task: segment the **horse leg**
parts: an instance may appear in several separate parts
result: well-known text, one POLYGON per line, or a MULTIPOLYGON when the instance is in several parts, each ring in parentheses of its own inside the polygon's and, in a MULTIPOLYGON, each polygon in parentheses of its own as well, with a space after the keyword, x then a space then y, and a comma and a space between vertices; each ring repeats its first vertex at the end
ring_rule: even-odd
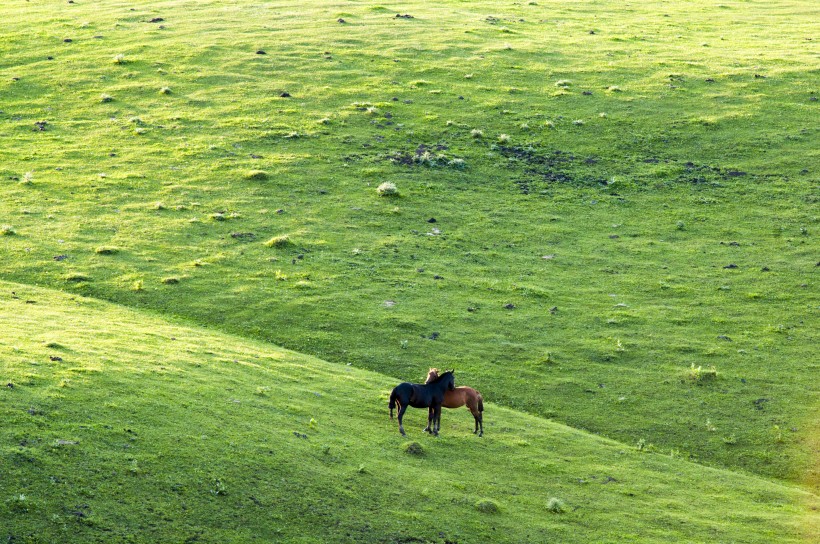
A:
POLYGON ((441 410, 441 405, 437 405, 433 410, 433 422, 434 426, 433 435, 438 436, 439 435, 441 410))
POLYGON ((475 425, 474 434, 477 434, 482 437, 483 431, 483 427, 481 430, 481 435, 479 432, 481 421, 481 413, 475 404, 471 403, 468 407, 471 412, 473 416, 475 421, 475 425))
POLYGON ((431 405, 428 409, 428 420, 427 425, 423 432, 434 433, 434 410, 431 405))
POLYGON ((399 430, 402 436, 406 436, 403 426, 403 416, 408 406, 399 402, 398 417, 399 430))

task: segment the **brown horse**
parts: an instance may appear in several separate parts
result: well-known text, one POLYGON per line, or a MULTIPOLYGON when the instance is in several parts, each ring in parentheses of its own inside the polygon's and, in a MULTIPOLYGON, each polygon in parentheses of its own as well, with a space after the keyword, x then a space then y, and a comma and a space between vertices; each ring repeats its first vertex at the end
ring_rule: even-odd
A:
MULTIPOLYGON (((460 386, 452 390, 445 391, 443 401, 441 406, 447 408, 458 408, 466 405, 471 412, 475 420, 475 427, 474 434, 478 433, 479 437, 483 436, 483 399, 480 393, 476 390, 470 387, 464 386, 460 386)), ((440 371, 436 368, 431 368, 428 373, 425 383, 430 383, 438 379, 440 371)))

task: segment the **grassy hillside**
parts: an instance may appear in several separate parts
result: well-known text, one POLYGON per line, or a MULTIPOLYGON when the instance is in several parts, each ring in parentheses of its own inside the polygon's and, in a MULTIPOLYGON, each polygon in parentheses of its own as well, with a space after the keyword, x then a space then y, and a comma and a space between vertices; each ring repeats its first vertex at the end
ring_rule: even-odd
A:
POLYGON ((456 367, 461 382, 475 386, 494 403, 656 452, 817 489, 820 404, 818 389, 817 201, 817 7, 810 1, 669 3, 442 1, 376 5, 365 1, 266 2, 38 2, 0 5, 5 24, 0 52, 0 278, 24 284, 44 286, 188 320, 203 326, 406 380, 418 380, 430 365, 456 367), (399 196, 377 196, 377 186, 395 182, 399 196))
POLYGON ((800 542, 816 519, 817 497, 796 489, 647 452, 494 405, 487 405, 487 432, 483 440, 473 436, 471 416, 465 410, 445 412, 439 440, 422 434, 424 412, 410 411, 407 440, 387 418, 386 397, 395 380, 347 366, 332 364, 260 343, 166 321, 159 317, 68 294, 0 281, 0 371, 4 381, 0 396, 0 458, 4 467, 0 487, 0 538, 15 542, 554 542, 691 541, 800 542), (423 448, 422 455, 407 454, 402 447, 415 441, 423 448))

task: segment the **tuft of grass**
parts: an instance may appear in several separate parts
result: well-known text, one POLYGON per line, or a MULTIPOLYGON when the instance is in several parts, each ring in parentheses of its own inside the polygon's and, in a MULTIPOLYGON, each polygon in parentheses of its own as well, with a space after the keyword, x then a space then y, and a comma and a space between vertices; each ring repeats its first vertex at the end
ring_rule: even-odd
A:
POLYGON ((547 500, 546 507, 547 511, 558 514, 565 512, 565 507, 564 503, 560 498, 552 497, 547 500))
POLYGON ((95 253, 101 255, 113 255, 119 253, 120 249, 116 247, 112 246, 100 246, 95 249, 95 253))
POLYGON ((100 95, 100 102, 103 103, 109 103, 113 101, 114 97, 108 94, 104 93, 100 95))
POLYGON ((167 285, 172 285, 179 284, 181 280, 177 277, 166 277, 161 279, 161 283, 167 285))
POLYGON ((500 508, 499 504, 495 500, 489 499, 480 499, 474 503, 475 509, 484 514, 495 514, 500 512, 500 508))
POLYGON ((275 236, 271 238, 264 242, 264 246, 275 248, 284 248, 293 245, 292 241, 290 239, 289 235, 285 234, 283 235, 275 236))
POLYGON ((704 368, 700 365, 695 367, 694 363, 692 363, 687 373, 688 380, 698 383, 702 383, 715 380, 717 377, 717 369, 713 366, 709 368, 704 368))
POLYGON ((171 88, 167 86, 164 86, 160 88, 158 92, 163 95, 168 95, 172 94, 172 92, 171 88))
POLYGON ((266 180, 270 177, 267 172, 263 170, 251 170, 246 172, 244 176, 245 180, 253 180, 262 181, 266 180))
POLYGON ((87 282, 91 281, 91 277, 87 274, 80 272, 70 272, 64 276, 64 280, 70 282, 78 283, 83 282, 87 282))
POLYGON ((399 192, 397 186, 392 182, 384 182, 376 188, 377 195, 387 197, 392 196, 398 196, 399 192))
POLYGON ((0 228, 0 235, 7 236, 11 236, 16 234, 16 231, 14 227, 10 225, 1 225, 0 228))
POLYGON ((411 441, 409 442, 405 442, 401 447, 402 451, 410 455, 419 456, 425 454, 423 446, 419 443, 415 441, 411 441))

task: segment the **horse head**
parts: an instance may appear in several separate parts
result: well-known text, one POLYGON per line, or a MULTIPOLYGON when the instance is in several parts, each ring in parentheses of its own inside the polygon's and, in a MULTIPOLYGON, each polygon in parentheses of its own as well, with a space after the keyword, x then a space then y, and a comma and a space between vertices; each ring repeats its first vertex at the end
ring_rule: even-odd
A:
POLYGON ((446 384, 447 390, 451 391, 455 390, 454 369, 446 372, 441 376, 446 380, 446 384))

